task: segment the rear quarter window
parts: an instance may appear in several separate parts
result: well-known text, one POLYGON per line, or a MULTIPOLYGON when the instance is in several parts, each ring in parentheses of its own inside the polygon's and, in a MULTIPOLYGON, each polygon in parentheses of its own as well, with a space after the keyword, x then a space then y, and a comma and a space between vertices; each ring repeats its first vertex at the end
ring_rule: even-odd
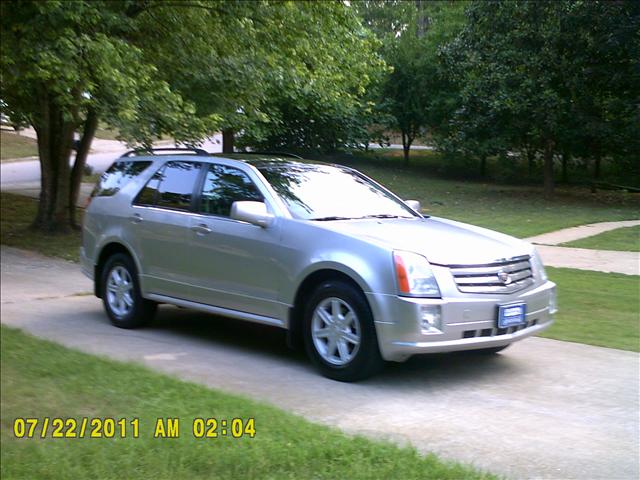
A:
POLYGON ((139 175, 151 165, 152 161, 117 161, 102 174, 92 194, 92 197, 103 196, 113 196, 130 181, 139 175))
POLYGON ((145 206, 155 206, 175 210, 181 210, 188 211, 191 206, 193 190, 200 174, 201 162, 179 161, 169 161, 156 172, 138 194, 133 203, 134 205, 145 206))

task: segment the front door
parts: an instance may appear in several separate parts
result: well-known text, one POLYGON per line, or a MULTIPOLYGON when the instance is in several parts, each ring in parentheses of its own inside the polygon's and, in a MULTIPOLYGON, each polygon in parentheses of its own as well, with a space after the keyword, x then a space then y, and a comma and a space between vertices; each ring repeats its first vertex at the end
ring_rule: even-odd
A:
POLYGON ((264 228, 230 218, 231 204, 236 201, 264 201, 263 195, 248 175, 240 169, 220 164, 209 164, 207 168, 195 213, 191 217, 189 269, 193 275, 194 290, 192 300, 197 302, 273 318, 283 318, 288 306, 278 303, 278 286, 284 272, 279 261, 280 229, 277 219, 271 226, 264 228))

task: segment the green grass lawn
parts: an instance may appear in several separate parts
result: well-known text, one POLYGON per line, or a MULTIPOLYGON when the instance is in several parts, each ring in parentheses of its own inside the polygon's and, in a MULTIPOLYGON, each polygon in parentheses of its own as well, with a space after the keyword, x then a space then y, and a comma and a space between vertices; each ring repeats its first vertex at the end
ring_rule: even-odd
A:
MULTIPOLYGON (((49 235, 45 236, 29 229, 37 210, 37 200, 32 198, 0 191, 0 240, 2 244, 36 251, 46 255, 59 257, 67 260, 78 261, 80 242, 80 232, 76 231, 64 234, 49 235)), ((83 212, 79 209, 79 216, 83 212)))
POLYGON ((1 345, 2 376, 1 383, 1 478, 31 479, 37 478, 74 479, 90 478, 109 479, 132 478, 150 479, 269 478, 285 479, 328 478, 366 479, 370 478, 463 479, 496 478, 464 466, 439 460, 433 455, 421 456, 413 448, 400 448, 388 443, 348 436, 334 429, 314 424, 299 417, 261 403, 174 379, 135 365, 112 361, 74 351, 2 326, 1 345), (16 439, 13 432, 14 418, 45 417, 93 417, 140 418, 139 438, 46 439, 34 438, 16 439), (195 417, 224 419, 255 418, 255 437, 195 439, 192 433, 192 422, 195 417), (180 419, 180 438, 153 438, 155 418, 176 417, 180 419))
POLYGON ((10 132, 2 130, 0 133, 0 158, 2 162, 13 159, 36 156, 38 155, 37 144, 36 140, 10 132))
POLYGON ((586 188, 558 186, 554 200, 544 200, 540 186, 524 185, 505 185, 489 182, 444 178, 435 170, 438 161, 437 154, 427 151, 416 151, 410 167, 404 168, 396 151, 393 156, 355 158, 344 161, 381 183, 404 199, 415 199, 421 202, 424 213, 460 221, 492 229, 521 238, 532 236, 568 227, 603 221, 627 220, 640 218, 640 194, 631 194, 624 192, 600 192, 594 195, 586 188))
POLYGON ((606 232, 590 237, 562 244, 564 246, 591 249, 640 252, 640 225, 633 227, 626 227, 606 232))
POLYGON ((554 325, 540 336, 562 340, 633 351, 640 351, 640 277, 620 274, 595 272, 571 269, 546 267, 547 272, 551 280, 557 283, 559 311, 554 325))

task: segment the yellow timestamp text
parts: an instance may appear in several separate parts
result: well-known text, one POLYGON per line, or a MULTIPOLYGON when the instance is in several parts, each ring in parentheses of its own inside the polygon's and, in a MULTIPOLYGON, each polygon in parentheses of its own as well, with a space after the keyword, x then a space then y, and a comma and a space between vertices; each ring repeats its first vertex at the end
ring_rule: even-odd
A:
POLYGON ((180 438, 183 431, 197 439, 212 439, 224 437, 239 438, 247 437, 253 439, 256 435, 255 418, 239 418, 223 419, 211 417, 197 417, 189 421, 183 421, 178 417, 163 417, 155 418, 147 429, 142 428, 140 418, 89 418, 33 417, 17 417, 13 423, 13 434, 17 438, 140 438, 142 429, 147 430, 147 435, 153 438, 180 438), (183 429, 183 423, 188 423, 189 427, 183 429))

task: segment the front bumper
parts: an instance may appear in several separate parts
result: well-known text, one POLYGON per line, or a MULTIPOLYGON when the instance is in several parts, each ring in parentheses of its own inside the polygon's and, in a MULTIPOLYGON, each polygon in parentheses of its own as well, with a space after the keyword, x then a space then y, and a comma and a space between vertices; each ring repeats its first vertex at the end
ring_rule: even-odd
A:
POLYGON ((390 361, 403 361, 415 354, 460 351, 504 346, 537 333, 551 326, 555 309, 555 283, 549 281, 512 295, 455 294, 451 296, 443 295, 443 299, 410 298, 391 295, 368 293, 367 297, 373 311, 380 350, 384 359, 390 361), (526 324, 502 330, 497 328, 497 316, 498 306, 517 302, 526 303, 526 324), (422 310, 430 306, 439 306, 441 318, 440 328, 425 330, 421 324, 422 310))

